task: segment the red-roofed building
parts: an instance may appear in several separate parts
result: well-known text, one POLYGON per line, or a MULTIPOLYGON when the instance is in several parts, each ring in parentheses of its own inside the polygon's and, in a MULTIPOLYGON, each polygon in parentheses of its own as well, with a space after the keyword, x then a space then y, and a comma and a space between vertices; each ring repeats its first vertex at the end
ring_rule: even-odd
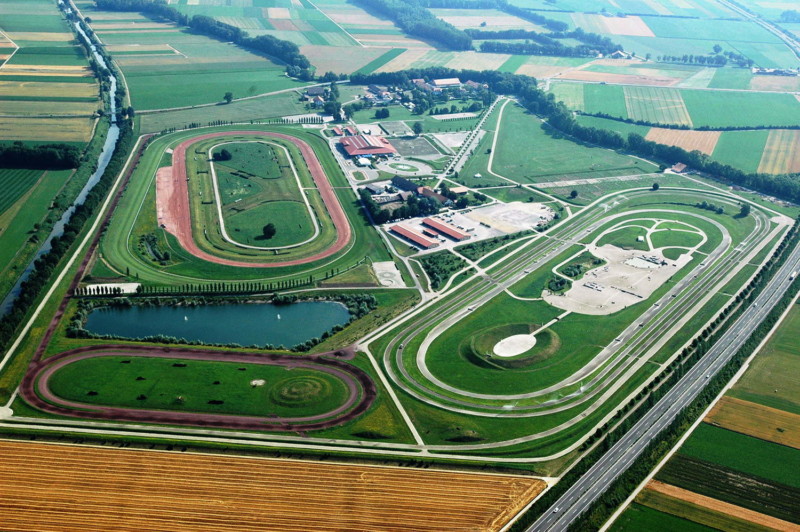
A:
POLYGON ((351 126, 347 126, 343 129, 348 135, 353 136, 357 136, 359 133, 357 129, 355 127, 351 126))
POLYGON ((431 249, 439 246, 439 243, 431 239, 416 231, 400 225, 395 225, 389 228, 390 230, 415 244, 423 249, 431 249))
POLYGON ((470 235, 447 223, 431 218, 426 218, 422 220, 423 225, 427 226, 452 239, 457 241, 461 241, 469 239, 470 235))
POLYGON ((344 134, 344 132, 341 127, 336 126, 332 128, 332 132, 337 136, 343 136, 344 134))
POLYGON ((341 138, 338 142, 350 157, 366 157, 378 155, 388 155, 397 153, 397 151, 385 138, 371 135, 359 135, 341 138))

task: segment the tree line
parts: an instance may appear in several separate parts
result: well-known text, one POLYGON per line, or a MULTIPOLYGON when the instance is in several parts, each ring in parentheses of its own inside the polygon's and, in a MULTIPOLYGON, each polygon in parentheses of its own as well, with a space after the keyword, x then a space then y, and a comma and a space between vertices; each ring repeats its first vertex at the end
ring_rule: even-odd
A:
POLYGON ((155 17, 167 19, 181 26, 187 26, 196 32, 208 35, 224 41, 229 41, 241 46, 278 58, 286 63, 288 73, 306 79, 312 79, 313 75, 310 70, 310 61, 300 53, 299 48, 296 44, 267 35, 252 37, 245 31, 240 28, 218 21, 214 18, 203 15, 195 15, 191 17, 166 4, 163 0, 95 0, 99 9, 114 11, 138 11, 155 17))
POLYGON ((4 146, 0 145, 0 167, 6 168, 49 169, 56 170, 77 168, 81 160, 81 150, 75 146, 61 143, 34 146, 26 145, 19 141, 16 141, 10 145, 4 146))
POLYGON ((466 29, 466 33, 476 40, 486 41, 501 40, 524 40, 532 42, 516 43, 507 43, 487 42, 481 44, 481 51, 492 51, 501 49, 512 50, 498 53, 514 53, 520 55, 594 56, 600 53, 608 55, 624 48, 620 45, 615 43, 608 38, 601 35, 584 31, 580 27, 572 31, 563 31, 546 34, 530 30, 519 29, 497 30, 488 30, 466 29), (566 46, 557 39, 576 39, 584 44, 576 46, 566 46), (485 49, 483 45, 491 45, 485 49), (533 50, 529 54, 528 49, 533 50))
POLYGON ((574 111, 579 115, 589 116, 631 124, 668 129, 672 129, 704 131, 736 131, 753 130, 776 129, 800 129, 800 124, 790 125, 758 125, 736 126, 713 126, 705 125, 693 128, 686 124, 663 123, 640 119, 624 118, 603 112, 574 111))
MULTIPOLYGON (((394 21, 405 33, 425 39, 433 40, 441 43, 454 50, 472 50, 472 40, 465 32, 438 18, 426 8, 427 2, 423 0, 353 0, 367 11, 376 11, 380 14, 394 21)), ((439 2, 445 4, 448 2, 439 2)))

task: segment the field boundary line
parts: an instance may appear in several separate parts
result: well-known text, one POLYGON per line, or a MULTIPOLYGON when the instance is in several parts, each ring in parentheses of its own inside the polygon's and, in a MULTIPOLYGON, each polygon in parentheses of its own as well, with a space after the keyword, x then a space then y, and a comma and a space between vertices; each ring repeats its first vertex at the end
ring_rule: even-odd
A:
POLYGON ((792 301, 761 342, 753 351, 730 381, 724 386, 720 392, 672 448, 655 467, 651 472, 636 488, 600 529, 599 532, 606 532, 630 505, 638 495, 662 468, 673 456, 704 420, 709 413, 723 397, 738 381, 749 368, 752 361, 762 350, 785 320, 788 315, 794 308, 800 298, 799 293, 792 301))
POLYGON ((96 216, 95 220, 79 245, 72 254, 68 262, 64 265, 56 279, 52 282, 48 291, 26 323, 22 331, 18 334, 16 339, 0 361, 0 371, 3 370, 32 327, 34 322, 39 316, 76 261, 92 238, 100 225, 108 208, 114 197, 114 193, 119 187, 121 181, 129 167, 139 147, 146 135, 142 135, 138 138, 122 168, 116 178, 113 185, 96 216))
POLYGON ((328 14, 321 9, 314 3, 310 0, 306 0, 308 4, 312 6, 334 24, 356 43, 363 48, 366 46, 362 43, 346 30, 338 23, 331 18, 328 14))
POLYGON ((2 34, 15 48, 11 55, 3 61, 2 65, 0 65, 1 70, 13 57, 19 50, 21 48, 0 28, 0 34, 2 34))

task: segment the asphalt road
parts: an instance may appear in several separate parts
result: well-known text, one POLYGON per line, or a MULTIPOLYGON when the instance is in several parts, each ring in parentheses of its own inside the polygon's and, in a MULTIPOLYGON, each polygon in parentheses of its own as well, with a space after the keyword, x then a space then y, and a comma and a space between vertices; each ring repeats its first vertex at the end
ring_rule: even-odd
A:
POLYGON ((791 282, 792 273, 800 270, 800 247, 795 246, 788 259, 750 307, 746 310, 700 361, 618 442, 527 530, 532 531, 564 531, 602 494, 612 481, 625 471, 651 441, 676 418, 680 411, 693 401, 711 378, 731 359, 783 295, 791 282))

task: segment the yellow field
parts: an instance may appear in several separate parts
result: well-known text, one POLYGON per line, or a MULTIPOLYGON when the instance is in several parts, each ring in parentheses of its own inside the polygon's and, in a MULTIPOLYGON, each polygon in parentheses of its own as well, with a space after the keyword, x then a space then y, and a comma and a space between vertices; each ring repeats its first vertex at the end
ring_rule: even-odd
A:
POLYGON ((692 127, 691 119, 680 91, 673 89, 655 89, 648 87, 633 87, 627 86, 623 88, 628 116, 635 120, 643 120, 652 123, 685 125, 692 127))
POLYGON ((797 532, 800 528, 798 525, 716 499, 702 495, 668 484, 652 480, 637 498, 637 502, 660 511, 667 513, 721 530, 743 532, 776 530, 797 532))
POLYGON ((465 11, 460 9, 433 9, 432 12, 439 18, 447 22, 460 29, 479 29, 484 27, 494 30, 517 29, 534 30, 541 31, 540 27, 530 22, 512 15, 496 10, 482 10, 478 15, 464 15, 465 11))
POLYGON ((46 101, 20 101, 0 100, 0 115, 32 116, 55 115, 70 115, 91 117, 97 110, 102 108, 102 104, 99 100, 95 102, 68 102, 46 101))
POLYGON ((668 145, 676 146, 684 149, 688 151, 698 150, 708 155, 712 154, 721 134, 721 131, 707 131, 685 130, 658 128, 653 127, 646 136, 646 140, 668 145))
POLYGON ((706 422, 737 432, 783 445, 800 449, 800 415, 795 414, 732 397, 724 396, 714 407, 705 419, 706 422))
POLYGON ((155 22, 151 22, 116 22, 94 23, 93 22, 92 27, 95 31, 102 32, 109 30, 124 30, 135 31, 147 29, 165 29, 167 25, 155 22))
POLYGON ((95 84, 81 83, 41 82, 33 81, 4 81, 0 80, 0 96, 13 96, 24 95, 28 97, 63 97, 86 98, 98 97, 98 88, 95 84))
POLYGON ((9 140, 37 140, 59 142, 89 142, 93 129, 94 119, 88 118, 24 118, 3 118, 0 122, 0 139, 9 140))
POLYGON ((416 62, 421 59, 430 51, 426 49, 410 49, 402 53, 375 71, 378 72, 391 72, 405 70, 409 69, 416 62))
POLYGON ((444 65, 448 68, 456 69, 488 70, 496 70, 501 66, 510 58, 510 54, 479 53, 474 51, 459 52, 451 61, 444 65))
POLYGON ((796 130, 771 130, 758 168, 759 172, 775 174, 800 172, 800 131, 796 130))
POLYGON ((9 33, 9 37, 13 40, 22 41, 62 42, 72 42, 74 38, 73 34, 69 33, 43 32, 15 32, 9 33))
POLYGON ((591 71, 576 69, 567 72, 556 77, 571 80, 632 85, 668 87, 675 85, 681 81, 681 79, 672 77, 660 76, 629 74, 621 74, 591 71))
POLYGON ((26 442, 0 442, 0 477, 0 528, 22 531, 59 530, 162 530, 179 531, 392 530, 497 530, 546 486, 543 481, 530 478, 277 460, 50 445, 26 442))

